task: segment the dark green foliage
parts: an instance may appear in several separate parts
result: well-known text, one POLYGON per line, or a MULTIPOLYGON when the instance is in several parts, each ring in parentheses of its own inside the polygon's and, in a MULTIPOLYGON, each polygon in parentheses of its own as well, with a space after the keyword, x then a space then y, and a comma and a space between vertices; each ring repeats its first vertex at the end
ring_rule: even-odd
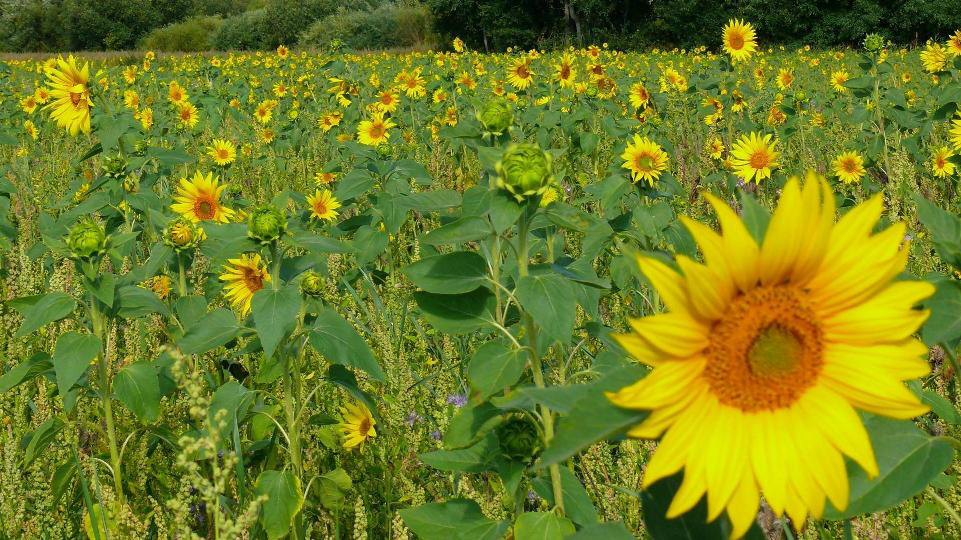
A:
POLYGON ((406 5, 384 4, 372 10, 341 10, 315 22, 300 37, 300 45, 321 47, 329 45, 332 40, 339 40, 347 47, 354 49, 369 49, 424 46, 431 40, 432 18, 430 10, 424 5, 406 5))
POLYGON ((213 44, 213 37, 221 27, 223 20, 216 16, 194 16, 183 21, 152 30, 141 42, 142 48, 161 51, 202 51, 211 49, 213 44))

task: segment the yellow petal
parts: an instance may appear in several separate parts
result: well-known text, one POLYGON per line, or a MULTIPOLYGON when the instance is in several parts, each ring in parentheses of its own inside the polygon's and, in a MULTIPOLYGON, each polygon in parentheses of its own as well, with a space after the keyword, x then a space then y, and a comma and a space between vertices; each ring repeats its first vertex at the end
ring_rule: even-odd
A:
POLYGON ((871 344, 904 340, 914 333, 929 316, 928 310, 913 310, 913 306, 933 294, 935 288, 931 283, 923 282, 902 281, 893 283, 870 299, 858 306, 838 313, 824 321, 825 338, 830 341, 867 345, 871 344))
POLYGON ((684 394, 689 394, 692 383, 702 373, 706 360, 701 358, 690 360, 681 360, 665 362, 656 367, 642 379, 615 392, 607 394, 609 400, 619 407, 635 409, 654 409, 672 404, 681 399, 684 394))
POLYGON ((784 187, 778 205, 773 214, 767 229, 761 251, 759 262, 760 280, 765 285, 778 284, 791 274, 807 230, 798 226, 807 223, 807 210, 804 206, 798 181, 791 178, 784 187))
POLYGON ((637 261, 640 270, 651 283, 662 299, 669 311, 687 313, 689 312, 686 290, 686 284, 683 276, 662 262, 652 257, 638 256, 637 261))
POLYGON ((685 358, 693 356, 705 348, 708 343, 708 328, 688 315, 681 313, 664 313, 631 320, 630 324, 636 333, 652 344, 657 349, 671 356, 678 358, 685 358))
POLYGON ((719 279, 712 269, 705 265, 698 263, 683 255, 677 255, 677 262, 686 278, 686 283, 690 300, 695 312, 702 318, 710 320, 717 320, 723 316, 734 293, 734 289, 730 281, 719 279))
POLYGON ((732 527, 730 538, 740 538, 747 532, 755 521, 759 504, 759 490, 749 467, 743 470, 743 475, 726 508, 732 527))
POLYGON ((733 281, 741 291, 747 291, 756 284, 758 277, 758 262, 759 246, 736 213, 724 202, 712 195, 704 194, 713 207, 718 217, 721 226, 722 238, 725 250, 728 255, 727 261, 733 281))

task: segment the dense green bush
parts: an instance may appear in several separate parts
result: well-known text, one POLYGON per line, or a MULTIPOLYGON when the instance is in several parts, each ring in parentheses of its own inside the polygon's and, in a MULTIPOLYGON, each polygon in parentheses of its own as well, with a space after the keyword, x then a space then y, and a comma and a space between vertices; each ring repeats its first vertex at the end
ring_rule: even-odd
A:
POLYGON ((219 50, 250 49, 257 49, 266 48, 267 39, 267 14, 265 9, 256 9, 225 19, 222 23, 218 31, 213 37, 213 47, 219 50))
POLYGON ((333 40, 339 40, 346 46, 353 49, 376 49, 402 47, 425 47, 432 43, 432 17, 429 9, 423 5, 407 5, 385 4, 371 10, 348 10, 342 9, 314 23, 300 37, 299 44, 307 46, 326 46, 333 40))
POLYGON ((152 30, 141 42, 141 48, 163 51, 186 51, 191 52, 208 50, 212 48, 213 38, 223 23, 222 18, 215 16, 195 16, 178 23, 171 24, 164 27, 152 30))

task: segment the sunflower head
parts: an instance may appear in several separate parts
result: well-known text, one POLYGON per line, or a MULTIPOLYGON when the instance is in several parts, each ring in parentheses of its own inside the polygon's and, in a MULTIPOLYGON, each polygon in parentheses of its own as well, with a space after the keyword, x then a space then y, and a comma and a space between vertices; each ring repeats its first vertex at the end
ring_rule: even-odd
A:
POLYGON ((369 438, 373 438, 377 435, 375 427, 376 422, 367 406, 360 402, 345 404, 341 409, 342 421, 336 426, 343 436, 343 445, 345 449, 351 449, 359 447, 369 438))
POLYGON ((286 214, 272 205, 264 205, 257 208, 251 212, 248 218, 248 236, 252 239, 263 244, 267 244, 275 242, 286 232, 287 224, 286 214))
POLYGON ((197 247, 205 238, 205 231, 195 222, 186 217, 182 216, 173 220, 164 228, 163 235, 163 240, 166 245, 173 247, 177 252, 191 250, 197 247))
POLYGON ((514 119, 513 111, 508 101, 503 98, 497 98, 489 101, 478 111, 476 117, 481 124, 485 132, 498 136, 503 134, 512 126, 514 119))
POLYGON ((301 282, 301 291, 306 296, 316 298, 320 297, 324 288, 324 279, 323 275, 315 271, 311 270, 306 272, 301 282))
POLYGON ((496 164, 497 180, 497 186, 510 192, 521 203, 526 198, 543 194, 552 184, 554 180, 552 173, 552 159, 550 155, 535 144, 521 143, 510 145, 505 151, 501 160, 496 164))
POLYGON ((757 50, 756 33, 753 26, 749 23, 733 19, 723 28, 723 45, 724 51, 730 55, 732 61, 736 62, 746 60, 757 50))
POLYGON ((66 241, 72 258, 79 260, 94 260, 102 256, 107 251, 108 238, 102 226, 91 218, 87 217, 80 220, 71 227, 68 233, 66 241))
POLYGON ((877 52, 883 49, 885 45, 885 38, 881 35, 876 33, 873 33, 866 35, 863 44, 866 50, 872 52, 877 52))
POLYGON ((540 454, 543 449, 543 442, 537 427, 526 415, 513 415, 496 429, 501 454, 508 460, 528 464, 532 463, 540 454))

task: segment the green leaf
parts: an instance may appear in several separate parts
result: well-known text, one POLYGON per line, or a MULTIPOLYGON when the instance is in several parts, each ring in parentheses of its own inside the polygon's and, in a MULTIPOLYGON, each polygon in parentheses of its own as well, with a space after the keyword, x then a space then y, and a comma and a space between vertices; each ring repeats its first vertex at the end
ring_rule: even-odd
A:
POLYGON ((594 524, 586 526, 579 530, 576 534, 566 537, 566 540, 635 540, 635 537, 627 530, 622 521, 608 522, 594 524))
POLYGON ((151 290, 135 285, 122 286, 117 289, 115 301, 118 315, 124 318, 132 319, 144 316, 153 313, 158 313, 168 317, 171 313, 167 305, 151 290))
POLYGON ((495 393, 511 386, 518 381, 524 371, 527 361, 527 354, 522 350, 514 348, 504 341, 491 341, 479 347, 471 358, 468 370, 468 377, 473 389, 477 391, 480 399, 486 399, 495 393))
POLYGON ((478 216, 465 216, 438 228, 421 237, 420 241, 425 244, 435 246, 447 244, 461 244, 466 242, 478 240, 490 236, 492 231, 488 221, 478 216))
POLYGON ((470 292, 483 285, 488 279, 487 275, 488 265, 484 258, 475 252, 462 251, 422 258, 402 270, 415 285, 428 292, 443 294, 454 294, 470 292))
POLYGON ((523 208, 512 196, 501 190, 497 190, 491 198, 489 213, 490 219, 496 233, 500 234, 515 224, 523 209, 523 208))
POLYGON ((295 287, 289 285, 279 290, 268 288, 262 289, 256 292, 251 301, 251 309, 255 327, 265 354, 267 358, 271 357, 283 338, 295 328, 302 301, 300 291, 295 287))
POLYGON ((59 320, 67 316, 76 308, 77 304, 73 297, 61 292, 51 292, 41 297, 34 303, 21 309, 14 305, 14 307, 20 310, 24 317, 23 323, 14 337, 23 337, 51 322, 59 320))
POLYGON ((466 499, 452 499, 446 502, 425 504, 417 507, 399 510, 399 514, 407 526, 422 540, 500 540, 509 527, 509 523, 502 521, 493 521, 485 516, 476 502, 466 499))
POLYGON ((221 308, 210 312, 205 316, 187 329, 186 333, 180 340, 177 345, 184 354, 193 354, 202 353, 225 344, 235 338, 240 329, 235 316, 231 310, 221 308))
POLYGON ((825 509, 824 518, 835 520, 846 519, 859 515, 884 511, 919 493, 951 464, 954 453, 951 445, 946 438, 929 436, 920 430, 913 422, 861 413, 873 447, 880 475, 870 480, 864 470, 850 460, 847 465, 850 488, 850 498, 848 506, 844 511, 839 511, 828 505, 825 509))
POLYGON ((768 210, 759 204, 757 200, 751 195, 743 191, 740 196, 743 212, 743 219, 746 227, 758 245, 762 245, 771 216, 768 210))
POLYGON ((259 496, 267 497, 261 509, 260 522, 266 532, 268 539, 273 540, 286 536, 296 515, 300 512, 303 502, 300 480, 290 471, 284 472, 272 470, 267 470, 260 473, 256 482, 255 493, 259 496))
POLYGON ((438 294, 419 291, 414 293, 414 297, 421 311, 430 324, 441 331, 453 334, 463 334, 487 326, 494 321, 493 314, 495 299, 493 294, 487 288, 479 288, 471 292, 452 295, 438 294))
POLYGON ((953 425, 961 424, 961 415, 951 401, 933 390, 923 390, 920 396, 921 400, 930 407, 936 415, 946 422, 953 425))
POLYGON ((381 382, 385 381, 385 374, 367 343, 357 332, 354 327, 336 312, 329 308, 323 308, 317 317, 309 335, 309 343, 330 362, 360 369, 366 372, 374 379, 381 382))
POLYGON ((522 307, 530 314, 541 328, 554 340, 565 344, 570 341, 575 322, 576 312, 576 298, 571 283, 564 278, 554 274, 543 274, 541 275, 529 275, 521 278, 518 283, 515 294, 522 307))
POLYGON ((691 510, 673 519, 668 519, 666 515, 671 502, 681 485, 683 474, 679 473, 672 476, 659 480, 641 493, 641 505, 645 527, 652 538, 659 540, 725 540, 729 538, 730 524, 723 517, 707 523, 707 505, 704 496, 691 510))
POLYGON ((477 443, 465 449, 451 450, 438 450, 419 455, 421 461, 430 466, 444 471, 483 472, 491 469, 494 456, 498 454, 499 448, 497 440, 493 433, 489 433, 477 443))
POLYGON ((342 365, 338 364, 331 364, 327 371, 327 379, 332 383, 344 389, 355 398, 365 404, 376 420, 380 420, 374 400, 367 393, 360 389, 356 378, 352 372, 342 365))
POLYGON ((930 310, 930 315, 922 327, 921 335, 925 344, 932 346, 938 344, 945 343, 955 348, 961 338, 961 283, 953 280, 942 279, 935 283, 936 287, 935 293, 931 297, 924 301, 924 306, 930 310))
POLYGON ((591 384, 590 388, 571 408, 571 413, 561 417, 557 424, 554 438, 541 456, 542 465, 548 465, 562 461, 594 442, 614 436, 643 421, 649 412, 620 408, 613 405, 603 393, 615 391, 640 379, 644 374, 644 369, 636 365, 628 365, 614 370, 603 378, 591 384))
POLYGON ((101 340, 92 334, 80 334, 76 332, 69 332, 60 336, 57 341, 52 362, 54 367, 58 389, 68 412, 73 406, 73 399, 68 397, 69 391, 73 386, 83 375, 101 349, 101 340))
MULTIPOLYGON (((564 503, 565 514, 575 523, 582 526, 598 523, 598 514, 588 493, 581 483, 567 466, 559 466, 562 496, 564 503)), ((536 492, 553 506, 554 502, 553 486, 549 474, 546 474, 534 479, 533 484, 536 492)))
POLYGON ((451 449, 464 448, 477 442, 480 437, 488 433, 501 422, 501 415, 505 412, 487 402, 476 405, 464 407, 452 419, 443 438, 445 447, 451 449))
POLYGON ((316 255, 325 256, 331 253, 349 253, 353 251, 352 247, 345 243, 335 239, 324 237, 309 233, 303 233, 292 236, 289 240, 292 245, 306 249, 316 255))
POLYGON ((317 477, 318 491, 321 503, 326 509, 336 512, 343 508, 345 499, 345 493, 351 489, 352 485, 351 477, 341 468, 337 468, 317 477))
POLYGON ((152 423, 158 419, 161 395, 156 367, 148 361, 140 361, 126 366, 115 375, 113 385, 115 395, 121 402, 143 422, 152 423))
POLYGON ((251 406, 254 396, 248 389, 234 379, 218 387, 211 398, 208 414, 208 422, 212 429, 216 427, 220 429, 221 436, 225 436, 232 428, 235 420, 239 424, 251 406), (218 425, 218 416, 222 410, 227 412, 222 415, 222 425, 218 425))
POLYGON ((64 425, 59 417, 53 417, 41 424, 38 428, 28 435, 29 441, 24 452, 23 467, 25 468, 35 461, 52 442, 58 433, 63 429, 64 425))
POLYGON ((918 216, 922 224, 930 231, 934 245, 943 261, 961 270, 961 219, 937 206, 918 194, 914 194, 914 198, 917 204, 918 216))
POLYGON ((568 519, 551 512, 526 512, 519 516, 514 527, 514 540, 558 540, 575 533, 574 524, 568 519))
POLYGON ((28 381, 53 367, 50 355, 44 352, 38 352, 25 361, 10 369, 0 377, 0 394, 1 394, 23 383, 28 381))

